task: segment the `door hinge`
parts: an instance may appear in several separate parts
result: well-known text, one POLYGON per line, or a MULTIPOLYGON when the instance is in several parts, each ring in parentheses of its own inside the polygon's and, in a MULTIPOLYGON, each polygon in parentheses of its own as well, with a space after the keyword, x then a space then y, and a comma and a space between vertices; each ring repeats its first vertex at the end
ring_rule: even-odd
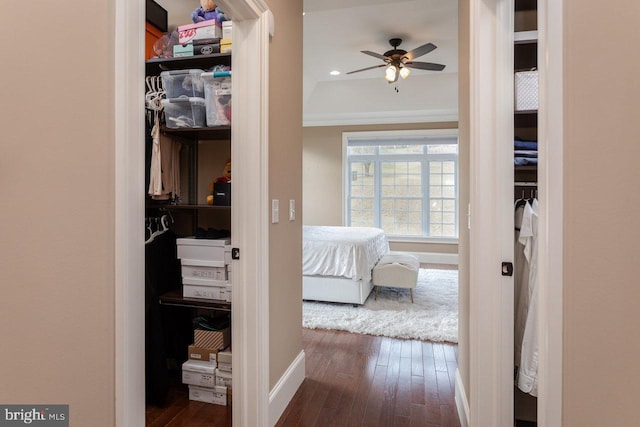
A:
POLYGON ((239 248, 232 248, 231 252, 231 256, 233 260, 238 260, 240 259, 239 250, 240 252, 239 248))

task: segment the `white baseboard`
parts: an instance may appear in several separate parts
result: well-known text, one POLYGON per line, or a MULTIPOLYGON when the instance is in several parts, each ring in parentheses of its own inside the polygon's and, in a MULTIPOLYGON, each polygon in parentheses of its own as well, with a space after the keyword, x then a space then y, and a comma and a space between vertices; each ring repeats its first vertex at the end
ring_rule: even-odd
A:
POLYGON ((455 398, 456 406, 460 422, 461 427, 468 427, 469 423, 469 406, 464 387, 460 374, 458 369, 456 369, 455 378, 455 398))
POLYGON ((305 377, 305 354, 302 350, 273 388, 269 394, 269 425, 274 427, 277 422, 291 400, 302 383, 305 377))
MULTIPOLYGON (((458 265, 458 254, 437 253, 423 252, 407 252, 414 255, 419 258, 420 263, 427 264, 431 263, 434 264, 443 264, 458 265)), ((404 251, 390 251, 393 252, 406 252, 404 251)))

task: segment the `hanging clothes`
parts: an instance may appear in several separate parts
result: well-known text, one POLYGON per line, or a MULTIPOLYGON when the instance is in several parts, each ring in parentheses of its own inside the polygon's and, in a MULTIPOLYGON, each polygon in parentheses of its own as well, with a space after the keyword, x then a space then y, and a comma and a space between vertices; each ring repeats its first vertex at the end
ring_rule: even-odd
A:
POLYGON ((182 144, 169 137, 163 135, 159 132, 159 128, 154 127, 152 131, 153 140, 151 157, 149 193, 154 200, 163 200, 178 199, 180 196, 180 155, 182 144))
POLYGON ((520 390, 533 396, 537 396, 537 387, 539 355, 539 344, 537 336, 538 308, 537 286, 538 282, 538 213, 539 207, 537 199, 533 199, 531 204, 527 203, 523 206, 522 218, 518 235, 518 241, 522 248, 522 253, 525 259, 519 290, 519 298, 517 302, 516 312, 515 339, 516 346, 515 350, 520 353, 516 360, 518 366, 517 385, 520 390))
POLYGON ((154 110, 154 122, 151 131, 152 143, 152 147, 150 171, 150 181, 148 190, 148 194, 152 196, 160 196, 163 194, 162 183, 162 171, 161 158, 159 112, 154 110))
POLYGON ((187 310, 172 310, 159 306, 159 296, 169 291, 180 288, 181 282, 181 276, 180 263, 177 257, 176 235, 173 231, 167 230, 156 235, 145 244, 145 331, 146 399, 148 404, 163 405, 167 395, 169 382, 169 372, 167 366, 167 359, 175 359, 180 365, 186 358, 185 350, 191 342, 191 319, 187 310))

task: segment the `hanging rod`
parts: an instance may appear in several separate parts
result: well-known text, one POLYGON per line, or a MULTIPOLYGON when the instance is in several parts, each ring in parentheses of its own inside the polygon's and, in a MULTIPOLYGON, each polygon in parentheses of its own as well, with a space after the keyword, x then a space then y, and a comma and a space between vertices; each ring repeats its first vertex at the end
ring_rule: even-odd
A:
POLYGON ((537 187, 537 182, 522 182, 516 181, 515 183, 514 181, 514 186, 519 187, 537 187))

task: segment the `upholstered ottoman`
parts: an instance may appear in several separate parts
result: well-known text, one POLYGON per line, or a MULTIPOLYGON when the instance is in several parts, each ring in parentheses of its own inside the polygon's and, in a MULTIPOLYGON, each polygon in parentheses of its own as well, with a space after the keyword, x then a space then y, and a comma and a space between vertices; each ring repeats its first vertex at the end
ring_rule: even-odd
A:
POLYGON ((413 296, 412 289, 416 286, 417 282, 419 267, 419 261, 417 257, 409 253, 397 252, 393 252, 385 255, 381 258, 373 269, 372 280, 375 287, 376 285, 375 297, 377 300, 378 286, 402 288, 408 288, 410 291, 411 301, 413 304, 413 296))

